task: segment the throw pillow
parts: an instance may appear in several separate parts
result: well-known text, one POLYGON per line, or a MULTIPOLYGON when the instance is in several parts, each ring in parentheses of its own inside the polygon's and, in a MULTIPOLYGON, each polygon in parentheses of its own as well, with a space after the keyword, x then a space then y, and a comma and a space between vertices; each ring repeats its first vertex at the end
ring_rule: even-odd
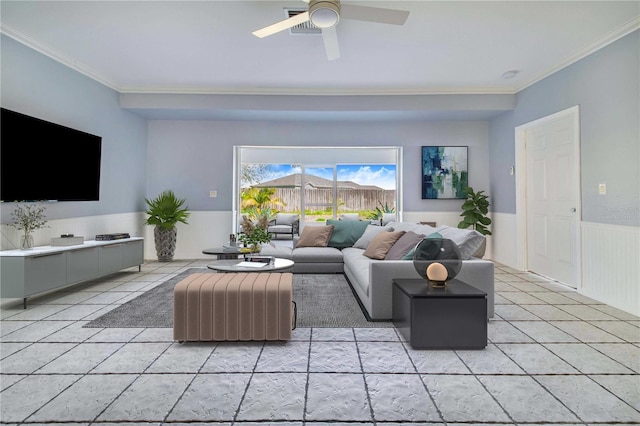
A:
POLYGON ((333 225, 328 225, 326 226, 306 226, 304 227, 296 244, 296 247, 327 247, 330 238, 333 230, 333 225))
MULTIPOLYGON (((401 260, 413 260, 413 256, 418 243, 416 243, 412 249, 403 256, 401 260)), ((443 238, 441 234, 437 232, 435 232, 425 237, 428 238, 443 238)))
POLYGON ((404 231, 395 231, 391 232, 382 232, 375 236, 363 254, 363 255, 372 259, 383 260, 390 249, 405 233, 404 231))
POLYGON ((469 229, 461 229, 454 227, 445 226, 438 228, 438 232, 442 235, 443 238, 451 240, 457 244, 460 250, 462 259, 465 260, 471 259, 473 255, 481 246, 485 240, 485 236, 476 231, 469 229))
POLYGON ((411 231, 408 231, 392 246, 385 257, 385 260, 401 260, 409 251, 414 250, 416 246, 425 236, 422 234, 417 234, 411 231))
POLYGON ((365 221, 342 221, 329 219, 327 221, 327 225, 333 225, 333 231, 329 240, 328 246, 338 248, 352 247, 355 242, 362 236, 369 223, 365 221))
POLYGON ((363 234, 353 245, 354 248, 366 249, 369 245, 375 236, 382 232, 388 232, 393 231, 393 228, 387 227, 383 227, 375 225, 368 225, 363 234))

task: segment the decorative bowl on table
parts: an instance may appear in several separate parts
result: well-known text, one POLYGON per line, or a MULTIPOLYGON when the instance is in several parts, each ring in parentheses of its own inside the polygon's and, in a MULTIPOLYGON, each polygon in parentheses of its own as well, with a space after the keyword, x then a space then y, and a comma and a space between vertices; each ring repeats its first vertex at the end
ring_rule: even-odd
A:
POLYGON ((443 287, 447 282, 455 277, 460 271, 462 264, 460 251, 456 243, 449 239, 428 237, 422 240, 416 247, 413 258, 413 265, 418 274, 429 282, 433 287, 443 287))

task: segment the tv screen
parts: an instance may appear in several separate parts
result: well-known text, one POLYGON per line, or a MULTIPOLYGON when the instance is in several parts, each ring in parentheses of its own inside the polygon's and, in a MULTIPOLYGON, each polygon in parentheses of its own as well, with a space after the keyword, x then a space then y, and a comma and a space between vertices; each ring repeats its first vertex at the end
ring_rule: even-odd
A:
POLYGON ((41 201, 45 200, 68 201, 99 201, 101 154, 101 137, 2 108, 0 115, 0 200, 5 202, 18 201, 41 201))

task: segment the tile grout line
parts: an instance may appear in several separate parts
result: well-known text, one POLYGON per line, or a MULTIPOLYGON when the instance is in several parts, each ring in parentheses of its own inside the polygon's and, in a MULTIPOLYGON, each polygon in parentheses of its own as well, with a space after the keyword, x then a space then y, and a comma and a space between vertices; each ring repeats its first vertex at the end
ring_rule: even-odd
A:
MULTIPOLYGON (((441 422, 443 422, 446 424, 444 417, 441 410, 436 402, 427 385, 423 379, 422 375, 418 370, 413 359, 409 353, 407 346, 410 342, 405 342, 401 340, 400 344, 408 358, 414 370, 416 375, 422 384, 423 387, 429 398, 436 410, 441 422)), ((398 329, 395 329, 396 334, 399 339, 401 339, 401 335, 399 334, 398 329)))
POLYGON ((369 407, 369 413, 374 426, 377 425, 377 421, 375 415, 366 377, 366 374, 364 370, 364 366, 362 361, 362 357, 360 351, 359 343, 356 337, 355 331, 353 328, 351 329, 353 336, 354 342, 355 344, 361 371, 359 375, 361 376, 364 385, 364 389, 367 400, 369 407))
POLYGON ((310 369, 313 339, 313 328, 310 328, 309 335, 309 344, 307 358, 306 378, 304 400, 302 418, 303 424, 306 424, 307 418, 307 410, 309 394, 310 369))
MULTIPOLYGON (((169 417, 175 408, 180 402, 195 380, 202 374, 202 370, 213 354, 220 345, 216 341, 214 346, 209 353, 198 369, 193 375, 193 377, 185 387, 181 395, 177 398, 175 402, 165 415, 161 423, 167 422, 169 417)), ((175 345, 179 345, 181 344, 174 341, 163 353, 163 354, 170 348, 175 345)), ((150 363, 148 369, 152 364, 156 361, 150 363)), ((156 360, 160 358, 161 354, 156 360)))

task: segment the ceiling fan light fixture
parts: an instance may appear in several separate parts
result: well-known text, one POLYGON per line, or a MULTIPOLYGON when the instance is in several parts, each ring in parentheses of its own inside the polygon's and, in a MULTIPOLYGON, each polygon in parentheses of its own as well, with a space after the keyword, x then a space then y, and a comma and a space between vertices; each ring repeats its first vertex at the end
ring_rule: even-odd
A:
POLYGON ((327 1, 319 0, 321 1, 312 2, 309 7, 309 19, 313 25, 319 28, 329 28, 335 26, 339 22, 340 14, 340 7, 338 3, 333 1, 327 1))

